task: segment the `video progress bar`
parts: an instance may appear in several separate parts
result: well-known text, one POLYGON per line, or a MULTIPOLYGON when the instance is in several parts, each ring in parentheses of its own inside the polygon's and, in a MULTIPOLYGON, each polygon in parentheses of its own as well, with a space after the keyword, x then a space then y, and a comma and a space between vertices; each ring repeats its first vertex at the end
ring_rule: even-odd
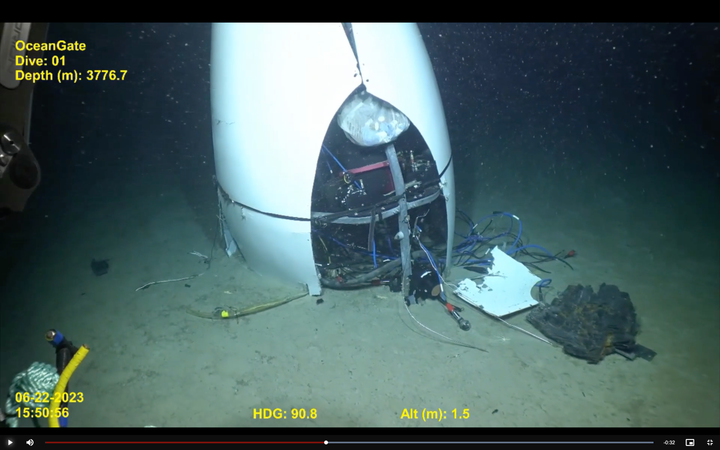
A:
POLYGON ((141 444, 145 445, 152 444, 166 445, 171 444, 213 444, 217 445, 260 444, 312 445, 329 445, 333 444, 350 445, 368 444, 389 445, 395 444, 406 445, 439 444, 450 445, 476 445, 489 444, 493 445, 510 444, 515 445, 522 444, 541 445, 539 444, 554 445, 566 444, 579 445, 596 445, 600 444, 621 445, 635 444, 648 445, 656 444, 654 441, 330 441, 326 440, 324 441, 45 441, 45 444, 70 444, 74 445, 79 444, 141 444))

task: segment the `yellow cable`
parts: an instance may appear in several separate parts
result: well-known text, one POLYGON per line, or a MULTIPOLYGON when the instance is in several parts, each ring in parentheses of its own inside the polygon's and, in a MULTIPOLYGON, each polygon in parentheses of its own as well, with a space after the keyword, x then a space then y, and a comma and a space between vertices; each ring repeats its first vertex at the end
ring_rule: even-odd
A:
POLYGON ((197 317, 209 319, 213 320, 218 319, 232 319, 261 312, 290 302, 291 301, 307 296, 307 292, 284 299, 247 308, 242 310, 238 310, 232 307, 226 306, 217 308, 211 313, 207 313, 191 309, 187 309, 186 312, 197 317))
POLYGON ((49 414, 48 423, 51 428, 59 428, 60 406, 61 400, 71 376, 87 354, 89 350, 87 346, 83 345, 77 350, 75 354, 61 374, 59 380, 55 386, 49 407, 49 414))

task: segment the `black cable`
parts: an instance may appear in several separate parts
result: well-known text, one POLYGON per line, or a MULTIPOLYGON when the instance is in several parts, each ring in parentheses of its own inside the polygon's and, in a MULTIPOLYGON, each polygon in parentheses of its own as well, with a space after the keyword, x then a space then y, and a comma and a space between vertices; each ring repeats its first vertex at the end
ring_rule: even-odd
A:
MULTIPOLYGON (((352 278, 348 278, 342 281, 328 278, 321 278, 321 284, 326 287, 336 289, 355 289, 360 287, 364 287, 373 280, 385 275, 401 267, 402 261, 401 257, 384 264, 376 269, 369 272, 364 273, 352 278)), ((414 259, 426 254, 422 250, 411 252, 411 259, 414 259)))
POLYGON ((373 246, 374 239, 374 235, 376 219, 376 210, 374 206, 371 212, 371 219, 369 229, 367 247, 368 252, 372 252, 375 253, 373 246))
POLYGON ((206 271, 210 269, 213 258, 214 251, 216 246, 217 240, 219 233, 220 224, 220 220, 219 218, 216 226, 215 231, 215 232, 211 249, 210 254, 206 261, 207 262, 207 266, 206 271))

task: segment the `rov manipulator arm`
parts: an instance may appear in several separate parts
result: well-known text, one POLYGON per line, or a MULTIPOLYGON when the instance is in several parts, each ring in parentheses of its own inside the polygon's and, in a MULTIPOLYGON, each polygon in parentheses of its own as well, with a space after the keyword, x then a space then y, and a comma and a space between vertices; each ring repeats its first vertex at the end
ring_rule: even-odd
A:
POLYGON ((28 200, 40 182, 40 167, 28 144, 29 140, 33 92, 36 84, 32 81, 32 73, 46 69, 41 65, 25 65, 26 57, 38 62, 44 56, 42 51, 26 50, 26 43, 44 43, 46 39, 48 23, 0 23, 2 29, 0 33, 0 220, 13 212, 23 211, 28 200))

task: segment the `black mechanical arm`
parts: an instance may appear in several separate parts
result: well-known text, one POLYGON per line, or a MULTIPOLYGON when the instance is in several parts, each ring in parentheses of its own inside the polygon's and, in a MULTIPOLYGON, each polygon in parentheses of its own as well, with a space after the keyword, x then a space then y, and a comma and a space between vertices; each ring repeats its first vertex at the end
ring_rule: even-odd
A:
POLYGON ((1 30, 0 39, 0 220, 12 212, 21 212, 34 191, 40 183, 41 173, 39 164, 29 146, 30 128, 34 83, 23 79, 22 75, 43 69, 37 66, 23 66, 23 57, 42 58, 44 52, 19 50, 18 41, 37 43, 46 41, 48 23, 0 23, 1 30))

